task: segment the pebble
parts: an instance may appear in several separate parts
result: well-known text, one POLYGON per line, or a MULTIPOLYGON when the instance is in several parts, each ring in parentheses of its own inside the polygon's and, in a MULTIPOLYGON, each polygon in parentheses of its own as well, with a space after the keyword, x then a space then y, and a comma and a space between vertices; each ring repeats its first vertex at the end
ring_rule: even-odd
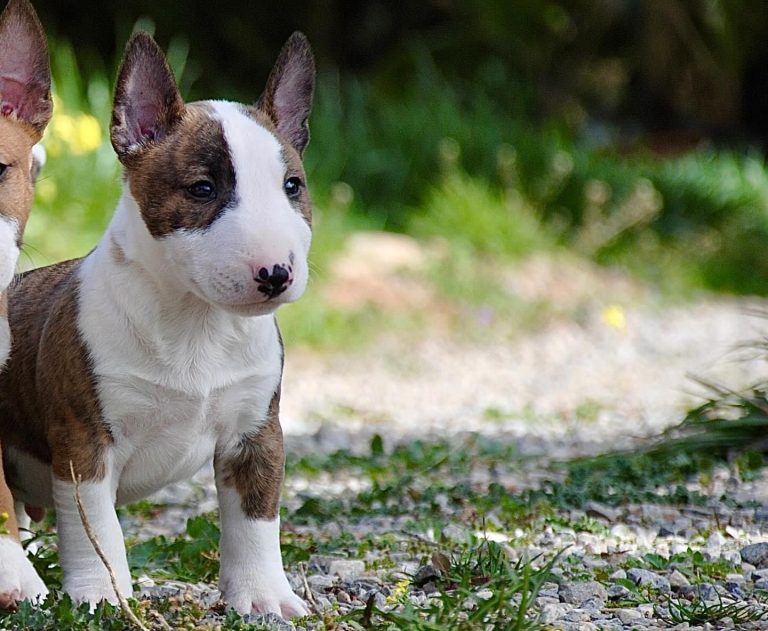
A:
POLYGON ((649 586, 656 590, 660 591, 664 593, 669 593, 671 589, 670 581, 665 577, 648 570, 640 568, 632 568, 627 571, 627 577, 639 586, 649 586))
POLYGON ((336 560, 331 562, 328 570, 328 574, 333 575, 337 575, 343 581, 349 581, 357 578, 365 572, 365 563, 360 560, 336 560))
POLYGON ((670 586, 673 591, 677 591, 681 587, 690 585, 690 582, 685 575, 682 574, 679 570, 675 569, 667 576, 670 586))
POLYGON ((743 561, 751 564, 758 568, 768 568, 768 543, 761 542, 748 545, 744 547, 740 550, 740 554, 743 561))
POLYGON ((602 606, 608 597, 605 587, 600 583, 596 581, 589 581, 585 582, 573 583, 561 585, 559 592, 559 596, 562 602, 583 606, 586 601, 599 602, 598 608, 602 606))
POLYGON ((619 609, 615 611, 616 618, 617 616, 622 624, 631 625, 639 621, 644 619, 644 615, 636 609, 619 609))

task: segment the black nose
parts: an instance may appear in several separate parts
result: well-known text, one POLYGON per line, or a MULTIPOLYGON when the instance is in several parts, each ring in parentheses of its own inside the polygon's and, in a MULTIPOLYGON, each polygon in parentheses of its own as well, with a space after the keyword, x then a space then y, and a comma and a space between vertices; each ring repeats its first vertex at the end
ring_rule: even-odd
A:
POLYGON ((258 276, 255 280, 260 283, 258 289, 271 298, 280 294, 286 290, 291 283, 290 270, 282 265, 275 264, 272 269, 271 273, 266 267, 262 267, 258 272, 258 276))

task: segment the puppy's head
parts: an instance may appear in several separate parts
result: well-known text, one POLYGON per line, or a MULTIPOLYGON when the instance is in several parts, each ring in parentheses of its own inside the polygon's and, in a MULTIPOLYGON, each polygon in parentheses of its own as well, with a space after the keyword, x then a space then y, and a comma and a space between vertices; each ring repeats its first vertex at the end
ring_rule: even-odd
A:
POLYGON ((33 157, 33 145, 40 140, 52 113, 50 68, 45 37, 39 21, 28 0, 11 0, 0 16, 0 289, 5 288, 11 280, 18 255, 18 247, 32 202, 34 177, 37 171, 33 157))
POLYGON ((253 315, 271 312, 280 304, 298 299, 307 284, 311 212, 301 156, 309 140, 307 121, 311 107, 315 74, 314 61, 306 37, 296 32, 284 46, 258 103, 252 106, 216 100, 184 104, 162 51, 148 35, 139 32, 128 43, 116 86, 111 129, 111 142, 125 168, 126 183, 137 204, 147 231, 160 247, 167 266, 188 289, 206 301, 238 313, 253 315))

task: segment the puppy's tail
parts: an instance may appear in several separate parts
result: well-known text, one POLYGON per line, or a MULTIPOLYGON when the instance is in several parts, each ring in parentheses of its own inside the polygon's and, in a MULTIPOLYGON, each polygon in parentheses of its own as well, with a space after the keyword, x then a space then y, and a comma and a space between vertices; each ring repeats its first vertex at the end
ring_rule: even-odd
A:
POLYGON ((32 182, 35 182, 40 172, 46 161, 46 152, 42 144, 38 143, 32 149, 33 158, 31 172, 31 178, 32 182))

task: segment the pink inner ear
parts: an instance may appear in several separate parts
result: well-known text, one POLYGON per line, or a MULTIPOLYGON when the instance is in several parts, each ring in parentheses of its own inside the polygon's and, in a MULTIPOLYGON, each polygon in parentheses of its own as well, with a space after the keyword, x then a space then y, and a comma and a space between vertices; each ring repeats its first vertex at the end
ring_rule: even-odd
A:
POLYGON ((2 100, 1 112, 3 116, 9 116, 17 111, 19 118, 23 118, 23 109, 25 93, 24 85, 18 81, 4 77, 0 79, 0 97, 2 100))
POLYGON ((128 120, 133 122, 131 126, 135 141, 142 142, 147 140, 151 141, 157 139, 158 121, 160 109, 156 105, 146 103, 133 106, 128 113, 128 120))

